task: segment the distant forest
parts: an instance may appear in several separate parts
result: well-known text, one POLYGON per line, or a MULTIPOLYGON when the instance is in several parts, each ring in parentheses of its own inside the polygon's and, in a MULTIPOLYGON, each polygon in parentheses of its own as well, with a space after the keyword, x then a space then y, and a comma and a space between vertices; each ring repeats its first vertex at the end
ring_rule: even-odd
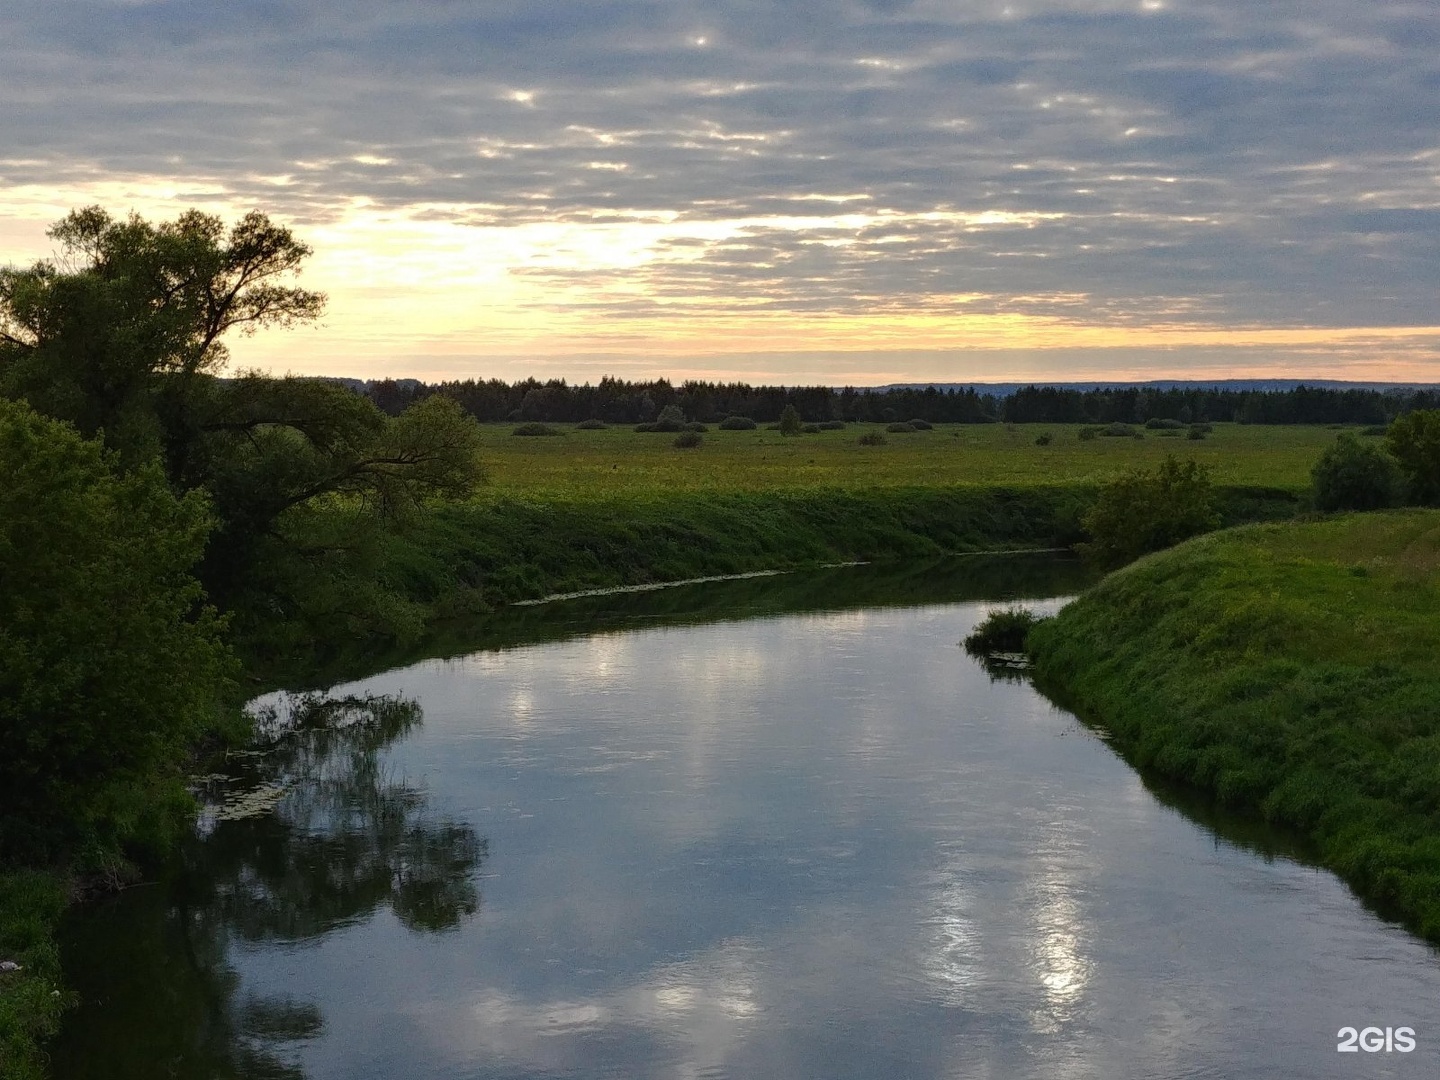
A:
POLYGON ((665 380, 633 382, 606 377, 597 384, 571 385, 564 380, 507 382, 467 380, 429 384, 413 380, 346 381, 392 417, 409 405, 437 393, 453 399, 467 412, 482 422, 528 421, 577 422, 594 419, 617 424, 649 423, 668 405, 677 405, 689 420, 711 422, 742 415, 758 422, 776 422, 787 404, 794 405, 805 422, 833 420, 889 422, 919 418, 933 423, 1140 423, 1157 418, 1185 422, 1228 421, 1259 424, 1383 424, 1409 411, 1440 408, 1440 390, 1300 387, 1281 390, 1230 389, 1199 386, 1078 389, 1048 386, 1024 386, 1007 395, 976 392, 974 388, 898 387, 877 388, 789 387, 688 381, 676 386, 665 380))

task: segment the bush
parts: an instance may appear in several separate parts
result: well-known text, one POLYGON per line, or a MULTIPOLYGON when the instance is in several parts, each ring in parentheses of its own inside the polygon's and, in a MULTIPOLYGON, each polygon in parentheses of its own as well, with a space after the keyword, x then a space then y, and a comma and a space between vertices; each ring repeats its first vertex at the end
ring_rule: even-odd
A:
POLYGON ((1209 425, 1192 425, 1187 434, 1187 439, 1193 441, 1200 441, 1206 439, 1209 429, 1209 425))
POLYGON ((908 422, 913 429, 918 431, 933 430, 933 425, 929 422, 922 419, 913 419, 908 422))
POLYGON ((1440 410, 1423 410, 1409 413, 1397 419, 1391 424, 1386 437, 1388 449, 1398 463, 1406 479, 1409 498, 1415 502, 1428 505, 1440 501, 1440 410))
POLYGON ((983 657, 999 653, 1022 653, 1025 648, 1025 640, 1031 628, 1041 621, 1042 617, 1027 609, 1019 608, 1008 608, 990 612, 987 616, 963 642, 966 653, 975 657, 983 657))
POLYGON ((1147 553, 1168 547, 1182 540, 1217 527, 1219 520, 1208 469, 1195 461, 1180 461, 1170 455, 1152 472, 1136 470, 1102 486, 1094 506, 1081 519, 1092 540, 1079 546, 1083 554, 1104 566, 1119 566, 1147 553))
POLYGON ((1398 503, 1403 481, 1398 464, 1383 448, 1362 443, 1353 434, 1341 434, 1322 454, 1311 471, 1315 508, 1322 510, 1371 510, 1393 506, 1398 503))
POLYGON ((1101 429, 1091 426, 1080 428, 1078 434, 1079 441, 1093 441, 1098 435, 1101 429))
POLYGON ((720 430, 755 430, 757 426, 756 422, 751 418, 742 416, 729 416, 720 422, 718 426, 720 430))
POLYGON ((689 432, 706 433, 709 429, 705 424, 693 421, 687 422, 684 426, 684 431, 689 432))
POLYGON ((576 425, 576 430, 604 430, 608 426, 602 421, 596 418, 592 418, 581 422, 576 425))
POLYGON ((188 804, 178 770, 194 740, 217 723, 235 670, 216 615, 207 606, 191 570, 200 558, 213 523, 203 494, 172 495, 158 463, 119 475, 98 443, 83 439, 68 425, 42 418, 19 402, 0 402, 0 633, 0 787, 6 806, 0 818, 0 850, 12 857, 39 858, 84 846, 92 856, 106 858, 131 839, 160 840, 188 804))
POLYGON ((846 422, 841 420, 823 421, 817 425, 819 429, 823 431, 836 430, 843 430, 846 426, 846 422))
POLYGON ((701 446, 703 439, 701 433, 693 430, 686 430, 679 434, 673 442, 673 446, 678 449, 695 448, 701 446))
POLYGON ((1389 425, 1384 424, 1378 425, 1370 425, 1363 428, 1360 433, 1362 436, 1373 437, 1382 437, 1388 434, 1389 429, 1389 425))
POLYGON ((907 422, 896 422, 888 424, 885 430, 891 433, 912 433, 916 430, 913 425, 907 422))
POLYGON ((886 440, 883 434, 879 432, 867 432, 859 437, 857 443, 862 446, 878 446, 885 445, 886 440))
POLYGON ((1040 434, 1034 441, 1036 446, 1049 446, 1052 442, 1052 436, 1049 432, 1040 434))
POLYGON ((1129 424, 1118 422, 1113 422, 1099 429, 1099 434, 1109 437, 1132 437, 1137 433, 1137 429, 1129 424))
POLYGON ((820 424, 803 424, 801 431, 805 434, 818 434, 822 430, 820 424))
POLYGON ((778 428, 782 435, 791 436, 802 433, 803 424, 798 412, 793 404, 787 404, 782 411, 778 428))
POLYGON ((1179 420, 1173 419, 1151 418, 1145 422, 1144 428, 1151 430, 1179 430, 1183 429, 1187 426, 1179 420))
POLYGON ((529 437, 538 436, 559 436, 564 433, 556 428, 543 423, 529 422, 518 426, 512 431, 512 435, 529 437))

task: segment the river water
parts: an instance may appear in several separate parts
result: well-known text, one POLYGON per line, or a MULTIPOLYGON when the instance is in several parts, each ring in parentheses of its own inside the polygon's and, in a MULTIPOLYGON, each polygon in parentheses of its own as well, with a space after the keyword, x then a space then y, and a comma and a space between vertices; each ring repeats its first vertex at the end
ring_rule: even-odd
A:
POLYGON ((452 653, 330 688, 330 705, 272 696, 277 726, 294 713, 307 724, 217 768, 199 838, 166 876, 75 913, 64 932, 67 976, 83 997, 53 1051, 56 1078, 797 1078, 1440 1077, 1440 964, 1434 951, 1365 910, 1334 877, 1298 861, 1282 837, 1176 808, 1176 798, 1154 791, 1093 732, 1019 680, 991 678, 957 644, 997 597, 1069 593, 1078 581, 1069 564, 994 560, 898 570, 863 568, 546 605, 489 627, 452 653), (1340 1028, 1413 1028, 1415 1050, 1337 1052, 1340 1028))

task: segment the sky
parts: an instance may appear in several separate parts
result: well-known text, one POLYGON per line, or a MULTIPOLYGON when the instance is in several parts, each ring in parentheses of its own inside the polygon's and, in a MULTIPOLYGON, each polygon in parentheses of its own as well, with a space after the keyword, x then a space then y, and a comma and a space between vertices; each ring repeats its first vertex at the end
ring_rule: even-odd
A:
POLYGON ((715 378, 786 384, 1265 377, 1440 382, 1440 12, 1431 1, 1255 0, 429 0, 4 0, 0 23, 0 263, 27 264, 54 252, 45 230, 72 208, 93 204, 162 221, 194 206, 231 219, 260 208, 315 249, 300 283, 330 296, 323 323, 229 343, 239 367, 373 378, 715 378))

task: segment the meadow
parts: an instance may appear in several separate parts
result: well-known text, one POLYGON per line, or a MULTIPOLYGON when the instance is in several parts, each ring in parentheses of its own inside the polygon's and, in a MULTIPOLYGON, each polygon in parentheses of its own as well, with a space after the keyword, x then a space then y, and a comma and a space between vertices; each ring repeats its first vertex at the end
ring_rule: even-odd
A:
POLYGON ((934 430, 884 435, 884 445, 860 445, 862 434, 884 432, 884 424, 854 424, 838 430, 789 437, 772 430, 723 431, 712 425, 698 448, 676 449, 673 434, 635 432, 628 427, 578 431, 573 425, 550 425, 562 436, 515 437, 513 424, 485 424, 482 456, 489 479, 478 498, 588 499, 686 492, 750 492, 802 489, 932 488, 958 485, 1009 488, 1042 485, 1095 486, 1132 467, 1151 468, 1168 454, 1210 465, 1216 485, 1273 488, 1298 493, 1309 487, 1309 469, 1338 431, 1324 426, 1273 426, 1217 424, 1203 441, 1145 430, 1143 438, 1102 436, 1082 441, 1080 425, 937 425, 934 430))

